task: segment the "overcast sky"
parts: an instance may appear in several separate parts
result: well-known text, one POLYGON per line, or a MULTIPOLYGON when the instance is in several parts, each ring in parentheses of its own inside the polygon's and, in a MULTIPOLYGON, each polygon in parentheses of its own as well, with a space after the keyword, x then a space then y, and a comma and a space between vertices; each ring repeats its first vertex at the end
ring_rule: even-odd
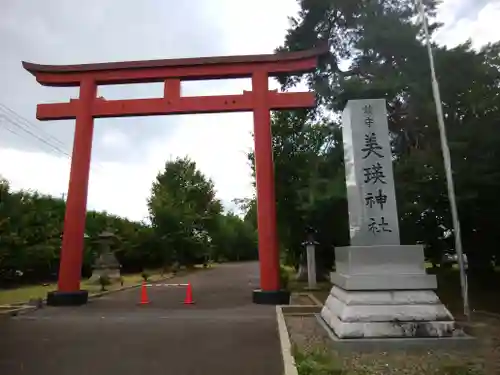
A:
MULTIPOLYGON (((74 121, 38 122, 35 118, 36 103, 65 101, 79 94, 74 88, 43 88, 20 66, 22 60, 45 64, 64 64, 220 55, 270 53, 283 42, 288 20, 298 9, 295 0, 187 0, 183 1, 165 0, 43 0, 0 0, 0 175, 8 179, 14 189, 33 189, 57 196, 66 194, 69 172, 69 156, 72 147, 74 121), (7 110, 6 106, 29 121, 29 125, 7 110)), ((231 199, 252 196, 250 170, 244 154, 253 147, 251 114, 239 114, 177 116, 96 120, 95 125, 88 207, 139 220, 147 216, 146 200, 153 180, 168 159, 188 155, 207 176, 213 179, 219 196, 228 208, 232 208, 231 199)), ((500 2, 496 0, 445 0, 438 15, 446 25, 438 35, 438 41, 452 46, 471 38, 477 46, 500 39, 500 2)), ((202 95, 236 93, 252 88, 248 80, 184 84, 183 95, 202 95)), ((101 87, 98 94, 110 99, 162 96, 162 84, 101 87)))

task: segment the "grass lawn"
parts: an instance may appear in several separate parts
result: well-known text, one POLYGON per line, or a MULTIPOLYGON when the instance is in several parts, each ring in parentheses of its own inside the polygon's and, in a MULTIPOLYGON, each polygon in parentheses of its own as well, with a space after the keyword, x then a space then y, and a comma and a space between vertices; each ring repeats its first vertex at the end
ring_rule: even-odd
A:
POLYGON ((295 347, 294 355, 299 375, 372 375, 376 374, 391 375, 473 375, 492 375, 497 373, 491 365, 487 365, 475 358, 468 357, 461 357, 460 353, 440 352, 410 352, 400 351, 390 352, 356 353, 352 352, 344 353, 339 353, 325 345, 319 345, 308 351, 295 347))
MULTIPOLYGON (((41 285, 43 284, 22 286, 18 288, 6 289, 0 289, 0 307, 12 304, 20 304, 28 302, 31 299, 42 298, 46 298, 48 292, 58 289, 56 283, 49 283, 51 284, 41 285)), ((123 274, 123 287, 135 285, 141 283, 143 279, 140 272, 133 274, 123 274)), ((101 290, 101 285, 91 284, 86 280, 81 281, 81 289, 89 290, 89 295, 98 294, 101 290)), ((147 270, 149 276, 148 281, 157 281, 172 275, 168 273, 162 274, 160 270, 147 270)), ((203 269, 203 265, 196 265, 191 268, 186 269, 182 268, 176 275, 181 275, 187 272, 192 272, 203 269)), ((120 289, 122 286, 120 282, 116 282, 111 285, 106 286, 106 290, 110 291, 120 289)), ((208 268, 212 268, 215 264, 211 263, 208 268)))
MULTIPOLYGON (((5 305, 23 303, 27 302, 31 299, 40 298, 46 298, 47 293, 57 289, 57 284, 55 283, 44 285, 36 285, 24 286, 17 288, 0 290, 0 306, 5 305)), ((135 274, 126 274, 122 276, 124 281, 123 286, 131 286, 140 283, 142 280, 141 273, 135 274)), ((88 290, 90 295, 100 292, 102 286, 93 284, 89 284, 87 280, 81 282, 81 288, 88 290)), ((149 281, 155 281, 168 276, 168 274, 161 276, 159 271, 149 271, 150 275, 149 281)), ((106 290, 115 290, 121 288, 121 284, 118 282, 106 287, 106 290)))

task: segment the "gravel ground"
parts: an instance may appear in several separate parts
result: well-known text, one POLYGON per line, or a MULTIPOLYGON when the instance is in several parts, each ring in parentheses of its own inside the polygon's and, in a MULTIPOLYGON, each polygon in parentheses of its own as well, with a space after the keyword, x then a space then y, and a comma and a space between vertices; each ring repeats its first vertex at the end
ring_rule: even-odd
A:
POLYGON ((292 294, 290 301, 290 304, 293 305, 298 305, 307 306, 316 305, 316 303, 310 298, 306 295, 304 295, 292 294))
POLYGON ((457 352, 440 350, 432 351, 406 352, 402 350, 389 353, 384 352, 364 353, 339 353, 335 350, 334 345, 314 316, 291 316, 285 317, 292 343, 300 352, 307 353, 324 352, 329 354, 334 362, 348 374, 396 374, 417 375, 430 374, 453 375, 480 374, 491 375, 500 374, 500 319, 478 315, 473 317, 473 323, 464 327, 465 331, 477 338, 478 344, 467 352, 457 352), (470 372, 462 372, 467 368, 470 372))

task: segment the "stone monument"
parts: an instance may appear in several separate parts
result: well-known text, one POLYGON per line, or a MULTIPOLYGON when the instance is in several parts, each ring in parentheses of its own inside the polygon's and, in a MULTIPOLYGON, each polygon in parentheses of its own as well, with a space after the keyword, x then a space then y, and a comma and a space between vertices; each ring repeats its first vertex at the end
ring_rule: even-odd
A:
POLYGON ((121 277, 120 270, 121 266, 113 252, 111 250, 111 243, 116 237, 114 234, 108 231, 103 231, 99 236, 98 242, 99 242, 101 248, 99 257, 96 260, 93 266, 93 272, 91 277, 89 280, 90 283, 99 283, 99 279, 101 275, 106 275, 110 280, 112 282, 120 281, 121 277))
POLYGON ((351 246, 335 248, 336 270, 330 276, 333 286, 321 312, 321 317, 339 339, 406 337, 445 337, 454 335, 455 325, 453 317, 434 292, 437 287, 436 277, 425 272, 423 245, 401 245, 400 241, 391 154, 385 99, 349 100, 343 114, 343 136, 351 246))

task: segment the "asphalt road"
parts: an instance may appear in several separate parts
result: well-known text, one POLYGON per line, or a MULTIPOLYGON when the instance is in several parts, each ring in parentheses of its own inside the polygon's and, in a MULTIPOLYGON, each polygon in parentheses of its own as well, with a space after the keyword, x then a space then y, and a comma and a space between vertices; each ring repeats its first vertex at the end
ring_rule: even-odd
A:
POLYGON ((278 333, 274 307, 254 305, 251 301, 251 291, 258 286, 258 263, 221 264, 216 268, 169 280, 169 283, 192 282, 195 305, 184 305, 185 289, 181 287, 152 286, 147 289, 151 305, 139 306, 139 288, 120 292, 96 299, 82 307, 47 307, 32 313, 0 321, 0 375, 37 375, 41 374, 62 375, 142 375, 155 375, 159 374, 186 375, 202 374, 207 375, 281 375, 283 371, 278 333))

